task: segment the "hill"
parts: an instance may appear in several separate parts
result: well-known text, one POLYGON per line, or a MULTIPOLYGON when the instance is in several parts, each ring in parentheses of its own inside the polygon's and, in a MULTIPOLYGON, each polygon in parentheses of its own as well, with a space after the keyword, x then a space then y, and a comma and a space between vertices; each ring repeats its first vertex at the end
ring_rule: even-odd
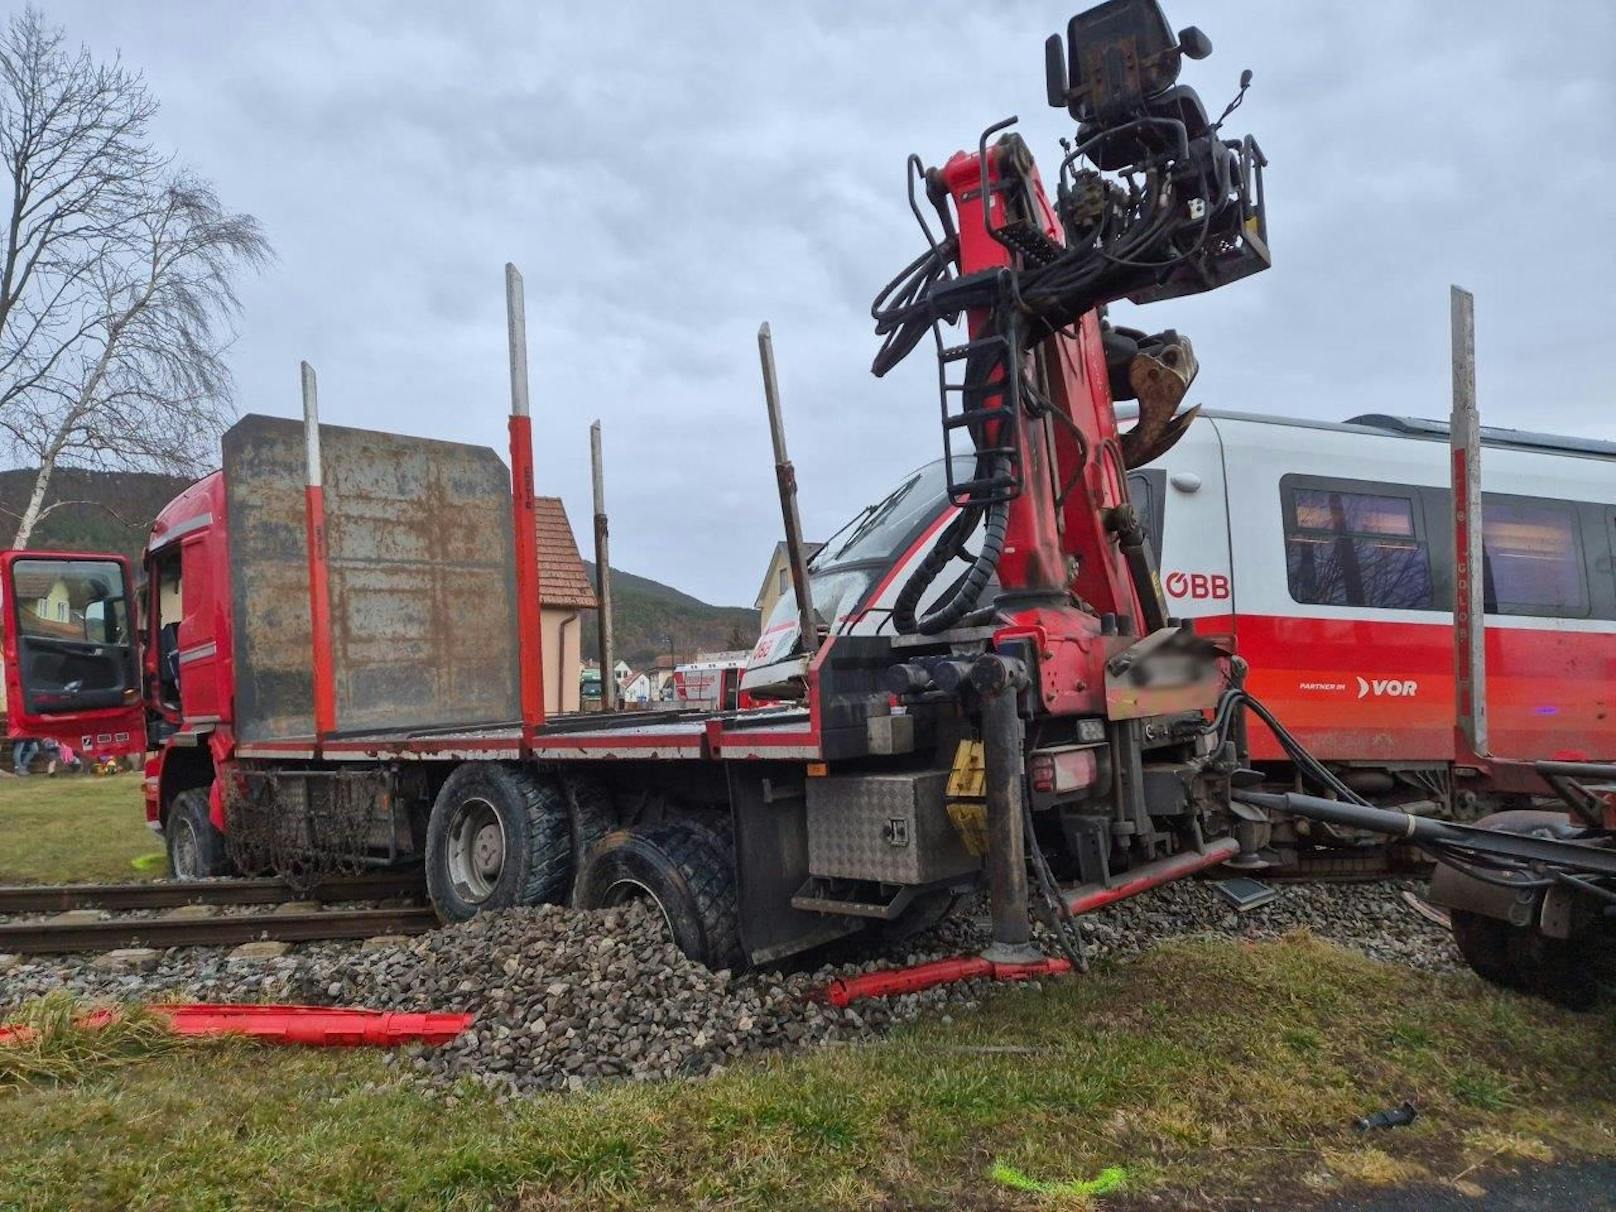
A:
MULTIPOLYGON (((690 660, 697 652, 749 647, 755 642, 759 628, 757 612, 751 608, 714 606, 662 583, 614 568, 612 574, 614 641, 618 657, 637 669, 654 663, 657 657, 672 653, 678 661, 690 660)), ((598 658, 596 611, 586 611, 583 623, 583 652, 586 657, 598 658)), ((596 573, 593 562, 585 560, 585 566, 592 581, 596 573)))
MULTIPOLYGON (((52 477, 47 503, 68 502, 45 516, 35 529, 28 546, 34 550, 117 551, 136 562, 157 513, 191 481, 186 478, 160 474, 59 468, 52 477)), ((35 471, 25 468, 0 471, 0 544, 8 547, 33 487, 35 471)))

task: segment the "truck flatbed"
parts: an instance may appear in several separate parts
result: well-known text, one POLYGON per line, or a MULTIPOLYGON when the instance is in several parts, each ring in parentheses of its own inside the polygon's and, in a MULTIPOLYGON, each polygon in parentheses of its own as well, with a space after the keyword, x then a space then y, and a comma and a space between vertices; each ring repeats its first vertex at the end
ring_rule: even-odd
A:
MULTIPOLYGON (((573 713, 551 717, 541 724, 527 749, 533 757, 559 760, 640 759, 693 759, 698 760, 784 758, 812 761, 821 757, 820 736, 809 707, 795 706, 723 712, 657 711, 653 712, 573 713)), ((423 759, 494 760, 519 756, 524 750, 521 724, 513 721, 468 727, 348 731, 327 736, 318 746, 319 755, 327 760, 423 759)), ((315 737, 307 736, 239 743, 237 755, 247 759, 313 758, 316 754, 315 737)))

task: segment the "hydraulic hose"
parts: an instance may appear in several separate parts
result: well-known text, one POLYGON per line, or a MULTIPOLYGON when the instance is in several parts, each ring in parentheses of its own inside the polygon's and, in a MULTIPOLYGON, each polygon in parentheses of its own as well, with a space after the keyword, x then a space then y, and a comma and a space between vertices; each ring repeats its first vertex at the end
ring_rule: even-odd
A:
MULTIPOLYGON (((973 473, 978 500, 968 500, 900 591, 891 616, 897 633, 934 635, 954 627, 976 610, 982 594, 996 571, 1004 548, 1010 513, 1010 497, 1003 489, 1012 483, 1015 470, 1006 446, 1019 431, 1019 418, 1005 414, 1002 419, 992 419, 985 400, 998 395, 1004 410, 1014 407, 1006 378, 1020 369, 1008 366, 1002 347, 985 344, 965 361, 965 407, 978 413, 978 419, 967 428, 978 450, 973 473), (965 552, 965 545, 985 519, 982 545, 968 569, 925 615, 915 617, 921 599, 951 560, 965 552), (1000 432, 997 443, 987 435, 990 423, 1000 432)), ((1006 324, 1021 324, 1019 319, 1006 317, 1006 324)), ((1008 347, 1021 348, 1020 340, 1012 340, 1008 347)))
MULTIPOLYGON (((1009 515, 1008 501, 999 501, 986 506, 966 505, 947 528, 901 590, 893 608, 893 624, 899 634, 936 634, 954 626, 973 610, 996 569, 1003 550, 1009 515), (985 515, 986 523, 981 548, 968 570, 945 595, 945 600, 922 616, 916 618, 916 610, 922 597, 949 562, 962 552, 985 515)), ((993 461, 995 470, 1004 460, 997 459, 993 461)))

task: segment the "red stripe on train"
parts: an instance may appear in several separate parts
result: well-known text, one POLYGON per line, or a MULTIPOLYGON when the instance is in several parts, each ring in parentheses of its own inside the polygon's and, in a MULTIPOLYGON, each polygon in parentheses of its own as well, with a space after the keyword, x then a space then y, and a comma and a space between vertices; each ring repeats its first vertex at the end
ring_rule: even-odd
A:
MULTIPOLYGON (((1244 615, 1194 619, 1198 632, 1235 634, 1238 651, 1252 666, 1247 687, 1317 756, 1330 760, 1451 762, 1454 757, 1455 695, 1451 625, 1244 615)), ((1495 626, 1487 631, 1487 704, 1492 751, 1496 756, 1525 759, 1607 760, 1616 755, 1616 635, 1495 626)), ((1250 735, 1253 758, 1279 760, 1283 753, 1267 728, 1253 720, 1250 735)))

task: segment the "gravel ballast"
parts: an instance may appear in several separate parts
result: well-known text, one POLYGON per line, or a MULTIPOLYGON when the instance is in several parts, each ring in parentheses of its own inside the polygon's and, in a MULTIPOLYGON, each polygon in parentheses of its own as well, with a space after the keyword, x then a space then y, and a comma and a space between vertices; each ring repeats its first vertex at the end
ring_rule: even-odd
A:
MULTIPOLYGON (((574 1088, 602 1079, 644 1080, 709 1074, 750 1053, 865 1039, 929 1010, 944 1014, 973 1010, 991 983, 969 982, 837 1009, 806 996, 829 980, 875 969, 979 951, 988 941, 986 916, 963 910, 907 944, 841 944, 811 969, 713 973, 685 958, 670 940, 660 913, 646 902, 590 913, 549 906, 490 915, 415 938, 367 943, 305 943, 278 958, 247 962, 219 948, 174 948, 134 971, 97 967, 92 956, 22 956, 0 961, 0 1012, 57 989, 91 1000, 286 1001, 406 1010, 472 1010, 478 1015, 470 1030, 442 1049, 412 1047, 390 1055, 436 1085, 470 1075, 502 1093, 574 1088)), ((1446 932, 1415 915, 1401 897, 1412 881, 1362 884, 1281 884, 1271 903, 1238 915, 1204 882, 1169 885, 1083 919, 1091 957, 1132 955, 1171 935, 1205 934, 1264 938, 1302 927, 1379 959, 1433 971, 1463 966, 1446 932)))

